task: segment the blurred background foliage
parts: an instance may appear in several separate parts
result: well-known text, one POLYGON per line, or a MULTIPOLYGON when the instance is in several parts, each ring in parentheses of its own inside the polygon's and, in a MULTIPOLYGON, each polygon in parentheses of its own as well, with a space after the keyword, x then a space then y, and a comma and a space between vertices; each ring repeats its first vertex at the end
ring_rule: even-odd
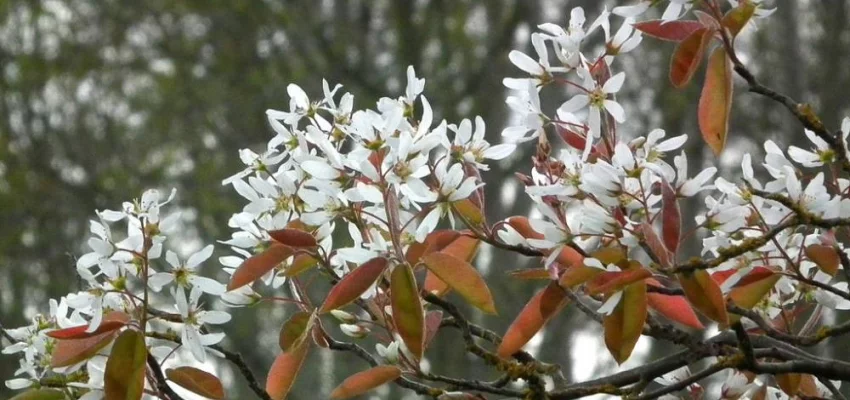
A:
MULTIPOLYGON (((296 83, 318 97, 323 77, 355 94, 355 107, 371 107, 379 97, 401 95, 407 64, 428 80, 425 92, 439 117, 455 122, 479 114, 487 121, 489 141, 500 142, 500 130, 508 118, 502 77, 519 75, 506 58, 511 49, 530 51, 529 34, 541 22, 567 23, 571 7, 584 6, 591 21, 604 6, 620 5, 616 1, 580 0, 505 0, 501 1, 441 0, 398 1, 146 0, 0 0, 0 320, 7 328, 22 325, 36 311, 46 311, 46 300, 77 289, 73 256, 80 254, 94 209, 114 208, 150 187, 177 188, 184 226, 181 236, 187 250, 229 237, 226 220, 242 206, 242 199, 220 181, 240 168, 238 148, 261 148, 272 135, 263 111, 269 108, 287 109, 286 84, 296 83)), ((780 1, 778 13, 741 38, 739 45, 759 79, 799 100, 813 103, 830 129, 836 129, 850 102, 850 71, 846 64, 850 38, 846 0, 780 1)), ((691 133, 688 150, 693 165, 720 163, 731 174, 744 152, 762 153, 760 142, 771 137, 783 144, 807 144, 800 126, 780 108, 738 87, 728 151, 717 161, 697 137, 696 116, 697 83, 684 90, 673 90, 666 76, 672 45, 647 38, 637 51, 619 58, 613 68, 627 71, 627 86, 621 94, 629 119, 621 129, 628 135, 645 134, 652 126, 666 129, 670 134, 691 133)), ((544 361, 558 362, 583 377, 613 366, 600 342, 597 328, 569 309, 551 323, 538 342, 544 361), (600 349, 598 360, 575 359, 571 346, 600 349)), ((287 312, 279 306, 264 305, 235 312, 225 345, 241 352, 262 381, 276 351, 276 333, 287 312)), ((466 309, 479 322, 501 333, 540 284, 504 279, 506 270, 531 266, 528 260, 484 249, 478 259, 496 297, 501 316, 485 318, 466 309)), ((529 213, 529 205, 512 173, 527 170, 533 145, 526 145, 486 174, 489 220, 529 213)), ((327 392, 346 375, 365 365, 349 356, 316 351, 296 385, 294 399, 327 392)), ((492 380, 479 363, 457 348, 457 332, 440 333, 428 357, 434 370, 449 375, 492 380)), ((216 367, 230 382, 232 398, 250 398, 242 379, 223 364, 216 367)), ((553 110, 564 100, 563 94, 544 91, 543 101, 553 110)), ((0 377, 9 379, 17 364, 3 356, 0 377)), ((218 265, 211 261, 205 273, 224 279, 218 265)), ((650 358, 665 351, 647 340, 650 358)), ((401 392, 392 387, 382 398, 401 398, 401 392)), ((598 35, 587 48, 599 45, 598 35)), ((10 396, 2 386, 0 397, 10 396)))

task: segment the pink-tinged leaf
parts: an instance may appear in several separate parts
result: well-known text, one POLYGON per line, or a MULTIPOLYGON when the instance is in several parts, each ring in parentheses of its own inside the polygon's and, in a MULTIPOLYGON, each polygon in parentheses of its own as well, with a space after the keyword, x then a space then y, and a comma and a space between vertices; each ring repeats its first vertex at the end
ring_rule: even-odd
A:
POLYGON ((358 298, 376 282, 386 269, 388 264, 387 259, 382 257, 378 257, 370 260, 353 270, 335 284, 328 294, 326 299, 319 312, 324 313, 344 306, 352 302, 358 298))
POLYGON ((444 282, 468 301, 472 305, 488 314, 496 314, 495 305, 490 291, 484 280, 475 268, 467 262, 452 255, 440 252, 436 252, 423 257, 423 261, 426 265, 429 271, 438 277, 444 282))
POLYGON ((736 37, 738 34, 746 25, 753 16, 757 6, 753 2, 747 1, 741 1, 738 6, 729 10, 724 16, 721 22, 721 25, 728 30, 732 38, 736 37))
POLYGON ((750 309, 757 305, 772 290, 776 283, 782 276, 765 267, 757 267, 752 271, 737 282, 728 295, 733 302, 740 307, 750 309))
POLYGON ((589 295, 602 294, 610 294, 621 290, 625 287, 637 282, 643 281, 653 275, 650 271, 640 266, 617 272, 603 272, 597 276, 587 284, 586 291, 589 295))
POLYGON ((514 278, 522 280, 550 280, 551 278, 550 272, 544 268, 533 268, 529 269, 520 269, 509 271, 508 275, 514 278))
POLYGON ((410 266, 406 264, 396 265, 392 273, 390 284, 390 292, 392 312, 392 316, 397 331, 407 347, 417 360, 421 358, 424 351, 424 334, 425 328, 424 313, 414 274, 410 266))
POLYGON ((544 325, 568 303, 564 290, 555 283, 549 283, 544 289, 533 296, 511 324, 498 348, 497 353, 500 357, 507 358, 518 351, 542 329, 544 325))
POLYGON ((294 254, 294 249, 288 246, 277 243, 272 243, 266 250, 245 260, 234 272, 227 287, 228 290, 234 290, 251 283, 260 278, 273 269, 279 264, 294 254))
POLYGON ((675 87, 680 88, 687 86, 699 65, 703 55, 704 50, 712 37, 713 31, 706 28, 701 28, 696 30, 679 43, 671 59, 670 74, 670 80, 675 87))
POLYGON ((662 236, 664 245, 673 255, 672 259, 675 259, 675 254, 677 253, 680 242, 682 225, 681 218, 681 213, 676 192, 666 180, 661 181, 662 205, 661 213, 662 221, 662 236))
POLYGON ((125 400, 136 400, 141 399, 144 387, 147 355, 147 349, 144 334, 135 330, 129 329, 122 332, 116 340, 106 364, 104 375, 104 394, 106 399, 125 400))
POLYGON ((450 291, 451 287, 445 282, 432 272, 428 271, 426 275, 425 281, 423 285, 423 290, 425 291, 441 297, 450 291))
POLYGON ((298 275, 318 265, 318 259, 308 254, 303 254, 303 253, 295 256, 293 260, 287 268, 283 271, 283 275, 287 277, 293 277, 298 275))
POLYGON ((293 314, 284 324, 281 329, 279 336, 279 343, 281 350, 285 352, 290 351, 301 346, 304 342, 312 330, 315 319, 315 314, 305 311, 301 311, 293 314))
POLYGON ((527 239, 543 239, 544 237, 543 233, 538 232, 531 227, 530 223, 528 218, 524 216, 515 216, 508 219, 508 224, 518 232, 522 236, 527 239))
POLYGON ((724 48, 720 45, 712 53, 709 59, 706 71, 706 76, 699 102, 698 111, 698 123, 704 140, 716 155, 720 154, 725 146, 727 136, 731 110, 731 105, 733 93, 732 66, 724 48))
MULTIPOLYGON (((113 341, 118 334, 118 330, 109 330, 93 336, 77 339, 57 340, 51 358, 51 367, 61 367, 73 365, 92 357, 113 341)), ((113 311, 105 315, 101 324, 110 323, 117 321, 126 324, 131 318, 123 312, 113 311)))
POLYGON ((642 281, 631 284, 624 288, 622 298, 612 313, 603 318, 604 335, 607 348, 619 365, 625 362, 631 354, 641 334, 647 315, 647 302, 646 283, 642 281))
POLYGON ((273 400, 282 400, 286 398, 299 372, 308 353, 309 346, 305 344, 289 352, 279 354, 273 363, 269 371, 266 383, 265 390, 273 400))
POLYGON ((63 339, 67 340, 72 339, 81 339, 99 335, 99 334, 116 330, 126 325, 126 322, 122 321, 113 320, 111 321, 103 321, 94 332, 85 332, 89 324, 80 326, 62 329, 46 333, 47 336, 57 339, 63 339))
POLYGON ((563 268, 567 268, 577 266, 583 266, 585 257, 580 253, 576 250, 570 247, 564 247, 559 254, 556 259, 556 260, 563 268))
POLYGON ((65 393, 59 390, 46 388, 41 388, 39 389, 31 389, 25 392, 19 394, 11 398, 10 400, 65 400, 66 398, 65 393))
POLYGON ((670 21, 654 20, 650 20, 632 24, 637 29, 649 36, 668 41, 680 42, 684 40, 696 31, 705 28, 699 21, 689 20, 670 21))
POLYGON ((705 270, 697 270, 692 272, 678 274, 678 278, 686 297, 692 306, 709 318, 719 323, 721 328, 728 327, 729 321, 722 292, 717 284, 705 270))
POLYGON ((785 374, 779 374, 775 375, 775 378, 779 387, 788 395, 792 397, 796 397, 800 389, 801 384, 803 375, 798 373, 789 373, 785 374))
POLYGON ((824 272, 834 277, 838 270, 840 264, 840 260, 838 250, 830 246, 817 244, 815 245, 810 245, 806 247, 805 252, 806 256, 820 268, 824 272))
POLYGON ((284 245, 296 248, 312 248, 317 246, 318 244, 314 236, 309 233, 302 230, 286 228, 285 229, 270 231, 268 232, 272 239, 284 245))
POLYGON ((664 245, 652 226, 648 222, 643 222, 640 227, 646 244, 660 264, 662 268, 667 269, 672 268, 671 256, 666 246, 664 245))
POLYGON ((372 390, 380 386, 398 379, 401 375, 401 371, 397 366, 382 365, 355 374, 346 379, 337 387, 332 392, 330 396, 333 399, 346 399, 357 396, 372 390))
MULTIPOLYGON (((649 306, 668 319, 686 326, 698 329, 704 329, 703 325, 699 320, 696 314, 691 306, 683 296, 670 296, 658 293, 647 292, 647 298, 649 306)), ((656 279, 647 279, 648 286, 663 287, 656 279)))
POLYGON ((428 348, 429 345, 436 335, 440 328, 442 321, 443 312, 435 309, 435 311, 426 312, 425 321, 425 339, 424 348, 428 348))
POLYGON ((559 285, 566 289, 570 289, 574 287, 590 280, 604 272, 603 270, 582 265, 577 265, 568 268, 563 272, 559 278, 559 285))
POLYGON ((220 380, 215 376, 205 371, 192 367, 184 366, 167 370, 165 372, 168 379, 180 386, 196 394, 216 400, 221 400, 225 398, 223 386, 220 380))
POLYGON ((563 123, 555 123, 556 132, 559 134, 566 144, 582 152, 586 144, 586 135, 575 132, 582 127, 577 127, 563 123))

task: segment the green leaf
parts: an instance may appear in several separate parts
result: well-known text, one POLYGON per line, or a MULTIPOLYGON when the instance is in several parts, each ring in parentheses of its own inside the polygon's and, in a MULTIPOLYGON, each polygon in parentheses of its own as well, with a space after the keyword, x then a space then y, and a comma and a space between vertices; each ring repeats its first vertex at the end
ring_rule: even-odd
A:
POLYGON ((113 346, 106 364, 104 375, 104 393, 106 399, 115 400, 136 400, 141 399, 144 387, 146 367, 147 351, 144 334, 136 330, 128 329, 121 333, 113 346))
POLYGON ((383 273, 387 267, 388 263, 386 258, 381 257, 377 257, 368 261, 350 272, 338 282, 334 286, 329 293, 319 312, 324 313, 344 306, 354 301, 373 285, 383 273))
POLYGON ((392 316, 397 331, 409 350, 417 359, 421 359, 424 349, 424 334, 425 328, 424 313, 415 278, 411 267, 407 263, 395 266, 391 276, 390 289, 392 316))
POLYGON ((704 140, 711 148, 715 155, 719 155, 725 146, 728 130, 733 92, 732 65, 723 47, 719 46, 711 53, 706 71, 706 76, 699 101, 698 112, 698 123, 704 140))
POLYGON ((484 280, 475 268, 467 262, 451 255, 440 252, 435 252, 422 258, 429 271, 433 273, 468 301, 472 305, 489 314, 496 314, 495 305, 491 293, 484 280))
POLYGON ((398 379, 401 375, 401 371, 397 366, 381 365, 355 374, 346 379, 337 387, 332 392, 330 396, 333 399, 347 399, 365 393, 391 381, 398 379))
POLYGON ((192 392, 202 396, 216 400, 224 399, 224 390, 221 381, 215 376, 205 371, 195 368, 187 366, 165 370, 167 378, 180 386, 192 392))
POLYGON ((700 63, 705 48, 707 44, 711 39, 713 31, 707 28, 701 28, 694 31, 678 45, 671 59, 670 74, 670 80, 675 87, 681 88, 688 84, 700 63))

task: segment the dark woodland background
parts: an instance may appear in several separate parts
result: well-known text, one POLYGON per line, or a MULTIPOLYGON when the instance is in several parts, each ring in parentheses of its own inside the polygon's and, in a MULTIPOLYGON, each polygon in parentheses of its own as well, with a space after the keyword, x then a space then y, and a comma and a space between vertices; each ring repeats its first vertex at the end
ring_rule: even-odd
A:
MULTIPOLYGON (((509 117, 502 77, 520 75, 506 57, 512 48, 531 52, 529 36, 540 22, 566 24, 571 7, 584 6, 590 23, 602 7, 619 5, 612 1, 469 1, 447 0, 393 1, 149 0, 145 1, 91 0, 0 0, 0 321, 6 327, 22 326, 34 312, 47 312, 47 299, 78 289, 73 258, 81 253, 94 209, 114 208, 150 187, 178 188, 177 208, 182 208, 184 227, 179 238, 188 250, 229 237, 228 217, 243 206, 242 198, 219 182, 240 168, 238 148, 261 148, 272 134, 263 112, 269 108, 288 109, 287 83, 298 83, 312 95, 321 94, 321 77, 355 94, 355 108, 372 107, 379 97, 402 94, 407 64, 428 80, 425 92, 439 118, 454 122, 479 114, 487 121, 489 141, 499 143, 501 129, 509 117)), ((746 60, 763 82, 815 107, 830 129, 837 129, 850 104, 848 1, 842 0, 777 1, 779 10, 738 42, 746 60)), ((742 152, 753 152, 757 161, 763 153, 760 143, 771 137, 781 144, 809 145, 800 126, 782 108, 737 87, 728 150, 718 162, 698 137, 696 110, 701 72, 687 90, 674 90, 666 77, 673 44, 646 38, 638 50, 617 59, 614 69, 627 71, 627 83, 620 96, 628 115, 623 134, 635 136, 659 126, 672 135, 691 133, 687 148, 693 172, 700 165, 719 163, 726 174, 736 174, 742 152)), ((234 312, 225 346, 242 352, 261 380, 277 351, 277 331, 289 311, 279 305, 267 304, 234 312)), ((530 266, 528 260, 494 250, 478 256, 495 296, 500 316, 473 319, 501 333, 540 284, 503 278, 506 270, 530 266)), ((490 220, 529 212, 529 204, 512 172, 527 171, 534 145, 526 145, 485 175, 490 220)), ((293 398, 308 398, 328 391, 350 373, 365 367, 362 361, 347 355, 315 352, 297 381, 293 398)), ((568 309, 549 324, 541 343, 543 360, 586 371, 592 364, 574 362, 569 350, 584 329, 598 329, 578 313, 568 309)), ((442 374, 489 379, 479 362, 459 350, 456 332, 444 331, 427 357, 434 369, 442 374)), ((231 398, 250 398, 243 381, 224 363, 217 368, 229 384, 231 398)), ((9 379, 17 366, 13 357, 0 356, 0 378, 9 379)), ((566 98, 546 90, 543 101, 552 111, 566 98)), ((226 279, 217 262, 208 263, 205 274, 226 279)), ((606 351, 599 354, 600 369, 613 364, 606 351)), ((665 353, 664 342, 651 348, 649 357, 665 353)), ((402 398, 397 387, 383 398, 402 398)), ((215 256, 226 255, 227 247, 220 245, 215 256)), ((846 349, 850 343, 833 343, 835 349, 846 349)), ((586 47, 599 46, 599 34, 586 47)), ((3 386, 0 397, 11 396, 3 386)), ((613 17, 614 30, 622 19, 613 17)))

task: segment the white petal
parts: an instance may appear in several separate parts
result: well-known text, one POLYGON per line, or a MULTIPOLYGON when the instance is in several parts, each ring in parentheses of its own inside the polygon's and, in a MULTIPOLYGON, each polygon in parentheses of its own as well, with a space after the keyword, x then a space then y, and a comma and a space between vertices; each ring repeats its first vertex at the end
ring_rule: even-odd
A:
POLYGON ((189 282, 194 286, 198 287, 204 292, 212 295, 219 296, 226 292, 226 287, 221 283, 217 281, 210 278, 194 275, 189 278, 189 282))
POLYGON ((559 107, 558 112, 574 112, 579 110, 585 107, 589 104, 590 98, 586 95, 581 94, 573 97, 569 100, 565 102, 559 107))
POLYGON ((625 121, 625 114, 624 110, 620 104, 612 100, 604 100, 603 103, 605 108, 612 116, 617 122, 621 123, 625 121))
POLYGON ((207 260, 212 254, 214 249, 214 245, 208 245, 202 249, 188 258, 186 265, 189 268, 193 268, 199 265, 203 262, 207 260))
POLYGON ((625 72, 621 72, 608 79, 602 87, 602 91, 605 93, 614 93, 618 92, 621 88, 624 82, 625 76, 625 72))
POLYGON ((209 324, 221 324, 226 323, 231 320, 231 314, 221 311, 206 311, 199 317, 199 321, 209 324))
POLYGON ((532 75, 537 76, 542 75, 544 71, 541 65, 536 61, 527 55, 517 50, 514 50, 509 53, 509 58, 512 63, 522 70, 532 75))
POLYGON ((340 176, 340 172, 324 162, 313 160, 309 160, 301 163, 299 167, 312 176, 319 179, 332 180, 337 178, 340 176))

